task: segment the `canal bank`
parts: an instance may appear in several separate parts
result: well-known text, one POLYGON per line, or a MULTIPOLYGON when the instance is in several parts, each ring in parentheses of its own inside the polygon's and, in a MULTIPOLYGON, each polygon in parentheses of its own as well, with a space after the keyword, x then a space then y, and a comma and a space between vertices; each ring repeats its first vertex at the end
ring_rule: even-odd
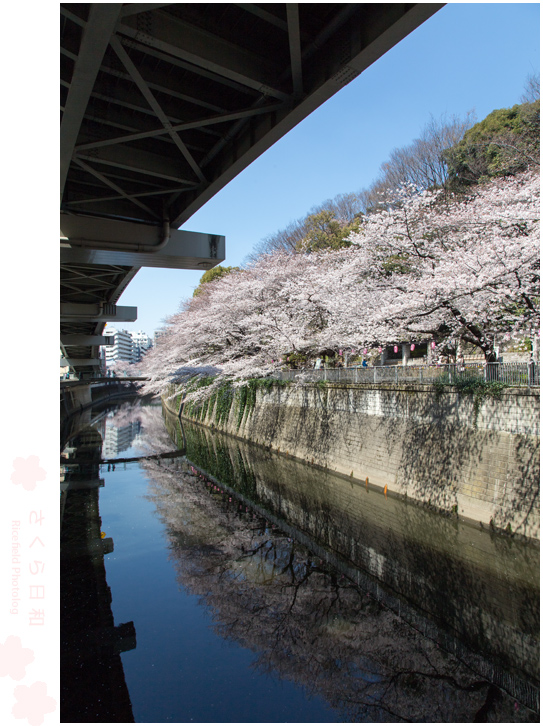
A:
MULTIPOLYGON (((401 496, 437 511, 500 531, 539 540, 539 489, 540 467, 539 389, 506 388, 496 397, 462 393, 451 386, 404 384, 359 385, 327 383, 288 385, 268 382, 264 385, 236 391, 224 389, 207 400, 185 402, 181 416, 319 467, 384 490, 387 496, 401 496)), ((180 399, 172 397, 169 406, 177 409, 180 399)))

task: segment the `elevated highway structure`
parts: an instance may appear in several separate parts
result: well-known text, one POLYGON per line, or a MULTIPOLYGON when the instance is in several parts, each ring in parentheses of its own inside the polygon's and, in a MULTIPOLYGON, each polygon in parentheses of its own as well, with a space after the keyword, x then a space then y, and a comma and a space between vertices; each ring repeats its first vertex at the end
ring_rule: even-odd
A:
POLYGON ((170 4, 158 3, 61 3, 61 241, 60 264, 61 292, 61 350, 81 378, 99 373, 98 345, 107 343, 102 334, 106 321, 123 322, 135 319, 136 311, 115 305, 129 282, 143 265, 206 270, 225 260, 225 241, 222 235, 177 230, 207 201, 282 136, 438 10, 443 4, 423 3, 342 4, 338 3, 271 4, 197 3, 170 4))

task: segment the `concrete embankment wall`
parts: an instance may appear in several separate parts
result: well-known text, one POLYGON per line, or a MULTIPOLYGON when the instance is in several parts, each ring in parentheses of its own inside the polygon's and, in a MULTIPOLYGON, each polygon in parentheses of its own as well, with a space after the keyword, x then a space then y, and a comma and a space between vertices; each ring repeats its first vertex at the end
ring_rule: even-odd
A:
POLYGON ((301 386, 276 386, 258 389, 254 406, 246 406, 240 418, 240 397, 235 397, 227 418, 221 424, 216 421, 222 417, 210 406, 199 417, 194 406, 189 418, 312 464, 364 481, 368 478, 371 486, 387 488, 387 494, 404 496, 440 511, 454 514, 477 523, 536 539, 540 539, 539 516, 539 390, 506 389, 498 399, 486 398, 477 405, 472 395, 462 394, 447 386, 440 394, 432 386, 309 384, 301 386))

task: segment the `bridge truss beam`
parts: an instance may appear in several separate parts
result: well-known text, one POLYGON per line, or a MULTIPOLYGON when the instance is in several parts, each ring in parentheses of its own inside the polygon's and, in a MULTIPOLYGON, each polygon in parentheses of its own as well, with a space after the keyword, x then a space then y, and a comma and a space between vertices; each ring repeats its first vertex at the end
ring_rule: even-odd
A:
POLYGON ((61 207, 67 211, 136 220, 153 224, 166 214, 174 228, 182 224, 222 187, 300 121, 443 6, 437 3, 323 4, 316 3, 259 5, 245 4, 80 4, 61 5, 62 33, 61 95, 64 110, 63 161, 69 164, 61 207))

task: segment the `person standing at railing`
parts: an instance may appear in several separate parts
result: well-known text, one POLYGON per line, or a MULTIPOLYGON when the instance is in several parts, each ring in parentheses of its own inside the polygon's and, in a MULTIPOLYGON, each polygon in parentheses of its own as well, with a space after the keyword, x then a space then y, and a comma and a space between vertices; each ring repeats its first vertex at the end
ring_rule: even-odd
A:
POLYGON ((457 359, 457 368, 458 372, 463 373, 465 370, 465 362, 464 357, 462 353, 460 353, 457 359))

